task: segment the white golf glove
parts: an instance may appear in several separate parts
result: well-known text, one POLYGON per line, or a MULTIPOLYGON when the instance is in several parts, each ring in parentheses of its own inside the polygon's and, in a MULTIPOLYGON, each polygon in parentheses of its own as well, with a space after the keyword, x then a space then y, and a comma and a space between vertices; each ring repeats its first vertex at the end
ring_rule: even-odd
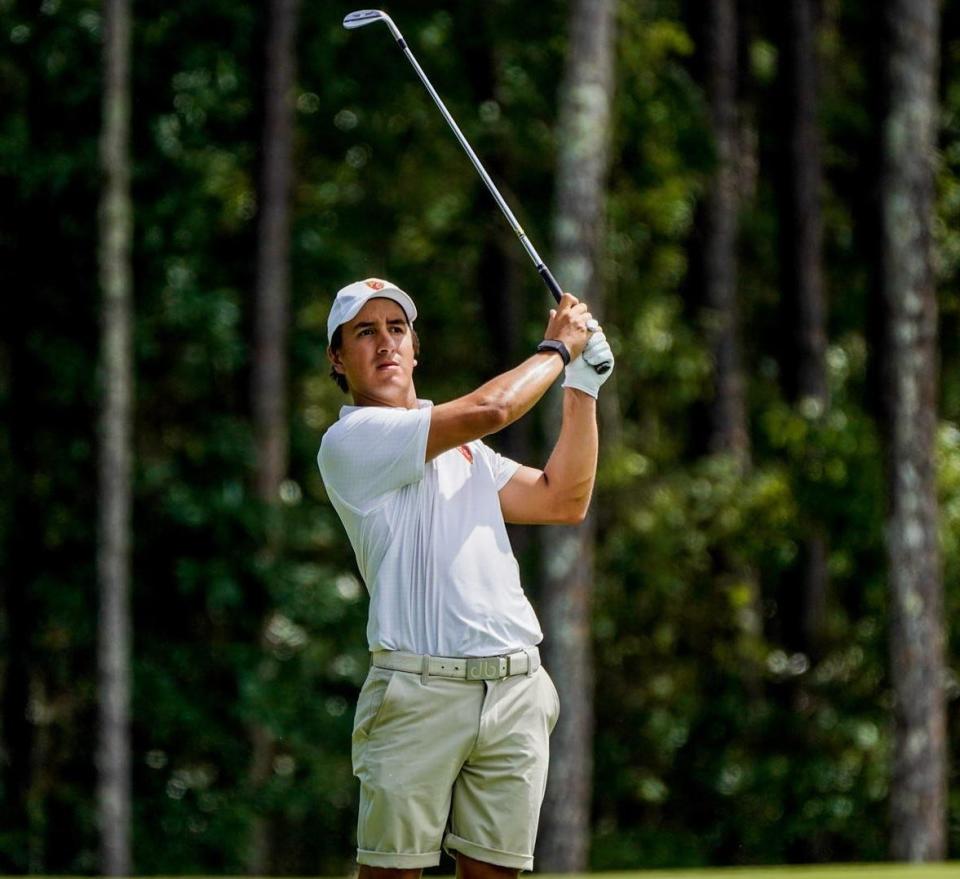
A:
POLYGON ((600 387, 611 375, 614 365, 614 356, 603 332, 597 331, 592 334, 580 356, 565 367, 565 376, 562 387, 580 390, 596 398, 600 387), (594 366, 607 361, 611 365, 607 371, 598 374, 594 366))

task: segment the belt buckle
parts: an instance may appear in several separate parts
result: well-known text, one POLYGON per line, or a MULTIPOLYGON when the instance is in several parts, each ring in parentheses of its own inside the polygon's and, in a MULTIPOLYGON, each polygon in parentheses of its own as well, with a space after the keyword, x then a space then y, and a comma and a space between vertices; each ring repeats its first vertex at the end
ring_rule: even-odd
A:
POLYGON ((495 680, 507 677, 507 657, 473 657, 466 659, 466 679, 475 681, 484 680, 495 680))

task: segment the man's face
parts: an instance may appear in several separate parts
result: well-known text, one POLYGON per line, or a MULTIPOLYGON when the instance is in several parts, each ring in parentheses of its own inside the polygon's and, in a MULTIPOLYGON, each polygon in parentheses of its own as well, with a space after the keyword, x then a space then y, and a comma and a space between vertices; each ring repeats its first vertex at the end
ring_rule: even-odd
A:
POLYGON ((338 351, 327 351, 335 370, 345 376, 356 405, 416 406, 416 398, 412 378, 416 362, 414 354, 413 335, 402 308, 392 300, 378 297, 370 299, 353 319, 341 327, 342 344, 338 351))

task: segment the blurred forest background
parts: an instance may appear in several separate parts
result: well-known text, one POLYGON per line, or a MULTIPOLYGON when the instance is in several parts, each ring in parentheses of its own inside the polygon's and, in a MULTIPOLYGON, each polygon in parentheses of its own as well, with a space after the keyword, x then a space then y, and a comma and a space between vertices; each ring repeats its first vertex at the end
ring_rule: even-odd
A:
MULTIPOLYGON (((564 700, 538 854, 540 867, 561 870, 960 856, 960 791, 956 784, 960 559, 960 2, 924 0, 575 0, 396 1, 386 7, 559 281, 601 314, 619 364, 601 394, 602 454, 593 514, 580 529, 512 531, 527 588, 546 626, 545 653, 564 700)), ((366 672, 365 591, 314 462, 320 438, 345 400, 326 374, 325 318, 335 290, 357 278, 386 276, 411 293, 420 307, 419 395, 446 401, 526 356, 540 338, 551 300, 436 108, 382 25, 349 34, 339 22, 354 7, 330 0, 0 1, 0 839, 0 872, 345 874, 352 864, 357 787, 348 763, 353 701, 366 672)), ((552 445, 551 403, 489 441, 497 450, 538 466, 552 445)))

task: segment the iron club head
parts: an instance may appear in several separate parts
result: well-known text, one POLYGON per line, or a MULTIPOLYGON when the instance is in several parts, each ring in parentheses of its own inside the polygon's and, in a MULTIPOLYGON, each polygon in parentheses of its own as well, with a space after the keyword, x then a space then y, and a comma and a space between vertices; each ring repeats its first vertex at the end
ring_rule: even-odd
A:
POLYGON ((377 10, 368 9, 354 11, 345 16, 343 20, 343 26, 348 29, 353 29, 361 27, 383 18, 384 12, 377 10))
POLYGON ((367 9, 365 10, 357 10, 345 16, 342 23, 345 28, 350 29, 356 29, 379 21, 383 21, 397 40, 401 40, 401 35, 389 15, 380 10, 367 9))

